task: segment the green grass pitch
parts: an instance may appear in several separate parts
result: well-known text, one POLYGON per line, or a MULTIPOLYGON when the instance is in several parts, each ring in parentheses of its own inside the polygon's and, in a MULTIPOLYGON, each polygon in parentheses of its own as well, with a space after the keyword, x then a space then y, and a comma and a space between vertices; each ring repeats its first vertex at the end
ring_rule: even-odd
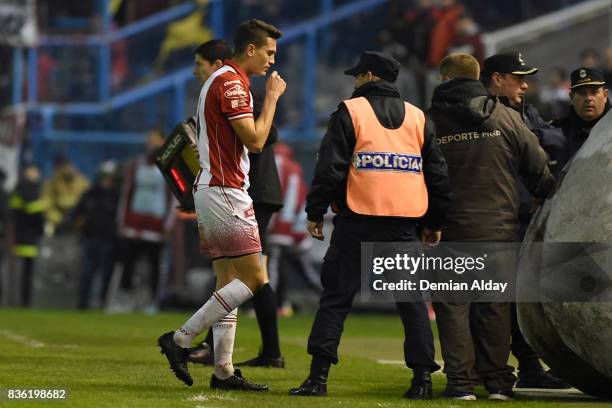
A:
MULTIPOLYGON (((67 401, 7 401, 5 394, 0 399, 0 406, 15 407, 51 406, 68 407, 183 407, 197 408, 330 407, 477 407, 501 404, 487 401, 484 390, 478 389, 479 402, 460 402, 444 399, 439 396, 444 386, 444 376, 435 374, 434 381, 436 398, 432 401, 418 402, 400 399, 409 384, 410 372, 402 364, 402 329, 398 316, 349 316, 340 349, 340 364, 331 368, 328 398, 288 397, 288 389, 298 385, 307 376, 310 358, 306 353, 306 343, 313 317, 309 315, 280 319, 281 340, 287 368, 283 369, 243 369, 248 379, 269 384, 271 391, 266 393, 212 392, 208 385, 212 368, 189 365, 196 384, 191 388, 183 385, 171 374, 166 361, 156 346, 156 339, 163 332, 174 329, 184 321, 187 315, 167 313, 151 316, 136 314, 112 315, 66 311, 25 311, 0 309, 0 387, 6 395, 6 389, 65 389, 69 392, 67 401)), ((503 404, 521 407, 611 407, 612 403, 573 394, 567 397, 555 396, 519 396, 512 402, 503 404)), ((255 319, 243 314, 239 321, 236 343, 235 362, 257 354, 260 341, 255 319)))

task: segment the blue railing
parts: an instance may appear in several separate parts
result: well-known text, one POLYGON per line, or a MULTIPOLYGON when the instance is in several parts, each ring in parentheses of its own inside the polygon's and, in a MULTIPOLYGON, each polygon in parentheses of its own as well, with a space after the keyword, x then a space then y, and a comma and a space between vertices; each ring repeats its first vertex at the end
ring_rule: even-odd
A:
MULTIPOLYGON (((45 162, 49 161, 48 153, 44 147, 46 142, 113 143, 137 143, 143 140, 144 134, 121 132, 54 130, 54 120, 57 115, 96 116, 106 115, 132 104, 155 97, 163 92, 172 91, 172 100, 170 117, 167 123, 174 124, 183 120, 191 109, 185 106, 185 95, 187 83, 193 78, 191 65, 177 70, 148 83, 112 96, 110 92, 110 47, 113 42, 128 38, 149 29, 170 23, 195 11, 197 7, 194 3, 183 3, 165 11, 153 15, 115 31, 111 31, 111 18, 108 12, 108 0, 97 0, 102 20, 102 33, 80 37, 46 36, 41 39, 40 46, 51 47, 89 46, 98 47, 99 63, 97 79, 98 101, 83 103, 40 103, 37 99, 37 70, 38 48, 27 49, 27 79, 28 84, 27 105, 31 114, 39 116, 32 131, 34 154, 45 162)), ((320 15, 288 28, 278 44, 282 44, 301 39, 305 39, 305 67, 302 88, 302 122, 284 130, 284 138, 311 138, 317 134, 316 125, 315 97, 317 80, 316 69, 319 42, 324 45, 326 41, 324 29, 335 23, 383 4, 389 0, 359 0, 334 9, 334 0, 320 0, 320 15)), ((224 20, 222 0, 211 0, 209 4, 209 18, 215 37, 223 37, 224 29, 223 24, 224 20)), ((13 101, 16 105, 21 102, 23 50, 15 49, 13 62, 14 72, 13 101)))

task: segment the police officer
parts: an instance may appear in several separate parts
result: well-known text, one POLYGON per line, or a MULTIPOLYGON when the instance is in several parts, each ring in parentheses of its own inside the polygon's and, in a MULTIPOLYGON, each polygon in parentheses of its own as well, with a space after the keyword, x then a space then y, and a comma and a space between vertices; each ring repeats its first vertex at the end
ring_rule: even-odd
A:
POLYGON ((32 286, 35 261, 38 255, 38 245, 44 231, 44 213, 48 207, 48 202, 41 196, 42 186, 39 168, 33 163, 28 163, 23 167, 22 177, 11 194, 9 200, 9 206, 12 212, 14 227, 14 240, 13 255, 22 260, 20 302, 21 306, 27 307, 31 305, 32 286))
POLYGON ((487 90, 492 96, 497 96, 503 104, 517 111, 529 129, 535 129, 543 126, 545 122, 541 117, 536 108, 532 105, 525 103, 524 98, 525 93, 529 86, 527 81, 527 77, 536 74, 540 69, 526 65, 525 60, 522 53, 516 52, 501 54, 496 54, 489 57, 484 61, 480 79, 487 90))
MULTIPOLYGON (((442 61, 439 72, 444 81, 434 91, 431 108, 428 112, 435 123, 437 138, 448 164, 453 196, 452 204, 444 228, 445 241, 517 242, 520 236, 518 215, 519 199, 517 173, 523 176, 529 191, 536 197, 545 197, 553 186, 554 180, 547 166, 547 158, 536 137, 531 133, 517 113, 499 103, 498 99, 490 95, 478 80, 479 66, 475 58, 466 54, 451 54, 442 61), (455 138, 449 136, 466 133, 495 134, 495 137, 455 138)), ((511 303, 495 302, 486 303, 450 302, 441 299, 434 303, 447 378, 445 397, 462 400, 475 400, 474 387, 482 381, 492 400, 512 400, 512 387, 515 381, 512 367, 507 365, 510 348, 511 316, 511 303)))
MULTIPOLYGON (((539 69, 526 64, 524 56, 518 52, 492 55, 484 61, 480 79, 490 95, 498 97, 499 101, 508 107, 518 112, 528 129, 535 133, 541 145, 549 152, 550 146, 559 146, 562 141, 558 131, 544 121, 534 106, 525 103, 524 98, 525 93, 528 88, 527 77, 536 74, 539 69)), ((520 388, 564 389, 572 387, 566 382, 543 370, 537 354, 526 342, 520 330, 516 315, 516 308, 512 307, 512 351, 519 363, 519 374, 516 386, 520 388)), ((533 207, 533 198, 529 193, 523 182, 519 183, 520 201, 519 216, 521 231, 520 240, 523 237, 531 218, 533 207)))
MULTIPOLYGON (((346 317, 351 308, 353 298, 360 288, 360 243, 365 242, 408 242, 417 240, 416 223, 423 216, 422 240, 437 243, 440 238, 440 229, 449 200, 449 188, 446 164, 435 142, 433 129, 421 110, 403 101, 394 85, 399 71, 399 62, 378 52, 362 52, 358 64, 344 73, 356 77, 356 88, 351 98, 341 103, 330 119, 327 132, 321 144, 314 177, 307 201, 308 230, 315 239, 323 240, 323 217, 332 202, 338 215, 334 219, 335 225, 321 271, 323 290, 318 311, 308 341, 308 353, 312 355, 310 374, 301 386, 290 390, 290 395, 327 395, 326 383, 330 366, 338 362, 337 350, 346 317), (369 152, 408 152, 422 160, 422 168, 415 172, 401 171, 377 171, 374 167, 362 172, 366 160, 353 160, 354 156, 366 155, 369 152)), ((406 363, 413 371, 412 385, 404 397, 415 399, 431 399, 431 373, 440 367, 435 363, 433 338, 425 303, 396 303, 404 325, 405 337, 404 351, 406 363)))
POLYGON ((558 173, 579 149, 589 136, 591 130, 595 125, 610 109, 610 103, 608 99, 608 91, 604 73, 596 68, 581 67, 571 73, 571 88, 570 92, 571 106, 566 116, 552 122, 552 125, 562 130, 564 136, 561 145, 556 148, 547 149, 551 155, 551 161, 556 162, 552 172, 558 173))

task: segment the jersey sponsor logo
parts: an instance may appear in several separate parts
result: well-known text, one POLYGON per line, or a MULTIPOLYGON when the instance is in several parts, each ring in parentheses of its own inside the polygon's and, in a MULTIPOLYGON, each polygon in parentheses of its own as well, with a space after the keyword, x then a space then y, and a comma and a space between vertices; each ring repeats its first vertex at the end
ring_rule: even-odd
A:
POLYGON ((245 107, 249 106, 248 105, 246 99, 242 98, 240 99, 235 99, 231 100, 231 107, 234 109, 245 107))
POLYGON ((236 84, 225 91, 224 94, 225 97, 231 99, 245 98, 247 96, 247 92, 244 89, 241 84, 236 84))
POLYGON ((422 159, 420 155, 415 155, 398 153, 378 152, 356 152, 353 157, 353 166, 359 171, 392 171, 401 172, 422 173, 422 159))
POLYGON ((226 87, 232 84, 240 84, 241 82, 241 81, 237 79, 235 80, 227 81, 223 83, 223 86, 226 87))

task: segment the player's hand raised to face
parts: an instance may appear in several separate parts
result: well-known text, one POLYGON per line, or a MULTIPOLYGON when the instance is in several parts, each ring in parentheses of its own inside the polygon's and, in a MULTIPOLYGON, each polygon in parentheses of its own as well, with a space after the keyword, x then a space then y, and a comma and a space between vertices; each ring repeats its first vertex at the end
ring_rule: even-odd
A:
POLYGON ((286 87, 286 83, 277 71, 274 71, 269 77, 266 83, 266 93, 271 96, 280 97, 285 91, 286 87))

